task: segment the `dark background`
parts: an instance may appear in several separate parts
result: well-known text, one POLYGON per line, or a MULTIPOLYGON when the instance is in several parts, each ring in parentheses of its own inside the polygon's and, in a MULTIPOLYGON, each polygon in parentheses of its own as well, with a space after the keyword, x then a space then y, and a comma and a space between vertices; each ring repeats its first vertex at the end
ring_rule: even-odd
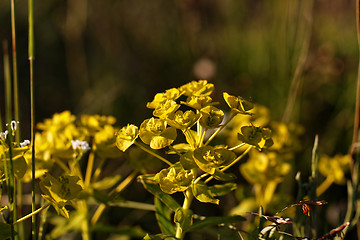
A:
MULTIPOLYGON (((144 119, 150 117, 151 111, 144 106, 157 93, 173 87, 178 87, 192 80, 205 79, 215 84, 214 100, 224 103, 221 92, 226 91, 270 108, 272 120, 282 120, 290 96, 295 96, 290 90, 297 67, 301 67, 296 95, 296 99, 290 120, 303 126, 305 131, 301 138, 303 150, 297 155, 298 167, 310 172, 311 151, 315 135, 319 134, 319 151, 326 154, 347 153, 351 144, 355 101, 358 57, 355 16, 355 1, 349 0, 338 1, 284 0, 263 1, 253 0, 99 0, 54 0, 50 1, 35 1, 35 107, 37 123, 57 112, 70 110, 77 115, 84 113, 112 115, 116 117, 118 126, 134 123, 139 126, 144 119), (299 60, 302 56, 306 57, 304 63, 299 60)), ((16 24, 21 123, 23 127, 23 138, 29 138, 30 107, 29 86, 29 69, 27 57, 27 1, 16 1, 16 24)), ((0 39, 11 41, 10 1, 0 1, 0 39)), ((4 115, 3 67, 0 71, 0 108, 4 115)))

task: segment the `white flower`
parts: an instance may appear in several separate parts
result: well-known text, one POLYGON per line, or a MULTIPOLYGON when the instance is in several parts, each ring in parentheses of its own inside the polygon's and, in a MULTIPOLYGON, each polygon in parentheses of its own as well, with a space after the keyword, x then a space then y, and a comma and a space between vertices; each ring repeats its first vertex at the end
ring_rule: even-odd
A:
POLYGON ((86 141, 75 140, 71 140, 72 146, 73 149, 75 150, 79 150, 83 152, 83 153, 91 149, 89 145, 86 141))
POLYGON ((24 141, 20 143, 20 147, 25 147, 29 145, 30 145, 30 141, 28 140, 24 140, 24 141))
POLYGON ((3 132, 0 132, 0 139, 4 141, 6 140, 8 134, 8 130, 7 130, 3 132))
MULTIPOLYGON (((13 132, 16 131, 17 127, 17 126, 19 123, 19 121, 12 120, 10 124, 11 128, 13 132)), ((5 125, 8 126, 8 124, 5 125)))

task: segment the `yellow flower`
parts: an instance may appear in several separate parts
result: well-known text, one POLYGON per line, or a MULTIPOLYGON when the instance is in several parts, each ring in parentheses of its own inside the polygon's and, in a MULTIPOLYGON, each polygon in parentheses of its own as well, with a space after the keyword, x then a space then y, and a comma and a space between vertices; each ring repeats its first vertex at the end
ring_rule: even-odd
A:
POLYGON ((333 157, 330 157, 326 155, 321 156, 320 160, 319 161, 319 171, 322 175, 332 179, 335 183, 340 184, 345 184, 346 181, 345 174, 347 172, 350 170, 351 156, 349 155, 344 155, 338 154, 333 157))

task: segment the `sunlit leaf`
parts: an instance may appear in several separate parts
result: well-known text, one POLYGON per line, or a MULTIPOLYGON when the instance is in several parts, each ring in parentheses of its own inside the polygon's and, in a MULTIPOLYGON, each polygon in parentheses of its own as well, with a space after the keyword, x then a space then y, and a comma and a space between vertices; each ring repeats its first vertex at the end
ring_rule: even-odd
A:
POLYGON ((198 182, 192 185, 192 190, 195 197, 195 198, 201 202, 210 203, 219 204, 219 200, 213 197, 210 192, 207 185, 203 182, 202 181, 198 181, 198 182))
POLYGON ((155 201, 155 206, 156 210, 155 215, 158 222, 160 228, 163 234, 173 236, 175 235, 175 229, 171 219, 171 213, 169 208, 157 198, 155 198, 154 203, 155 201))

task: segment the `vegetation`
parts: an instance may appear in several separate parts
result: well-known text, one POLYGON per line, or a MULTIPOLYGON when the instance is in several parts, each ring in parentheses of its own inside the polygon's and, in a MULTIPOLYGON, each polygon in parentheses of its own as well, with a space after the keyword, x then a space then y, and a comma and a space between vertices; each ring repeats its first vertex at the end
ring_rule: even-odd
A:
MULTIPOLYGON (((349 59, 356 55, 355 30, 346 25, 343 30, 345 41, 332 34, 331 24, 340 26, 351 5, 349 1, 326 7, 312 0, 287 2, 257 3, 250 1, 197 2, 183 1, 149 3, 106 0, 97 4, 90 1, 67 2, 66 22, 62 30, 66 51, 64 56, 55 49, 53 54, 40 43, 38 48, 40 62, 55 55, 58 62, 66 62, 70 88, 59 94, 70 95, 65 102, 72 103, 58 109, 57 91, 50 88, 45 91, 41 81, 45 72, 38 67, 35 55, 36 35, 33 26, 43 26, 36 11, 50 13, 54 3, 48 3, 37 9, 32 1, 28 1, 28 54, 27 71, 19 57, 17 46, 21 49, 24 43, 15 21, 21 20, 22 7, 12 1, 0 3, 1 17, 10 15, 11 51, 7 39, 3 40, 4 86, 0 117, 0 154, 1 207, 0 239, 108 239, 333 239, 356 238, 359 216, 359 171, 358 142, 360 108, 359 97, 355 97, 356 69, 349 59), (121 58, 120 63, 143 65, 149 61, 157 66, 151 71, 145 66, 142 71, 132 68, 124 75, 108 69, 110 61, 116 70, 112 46, 112 24, 120 24, 115 28, 123 33, 121 44, 137 50, 144 43, 143 54, 136 58, 128 51, 128 58, 121 58), (94 39, 101 41, 108 54, 101 62, 97 51, 87 51, 88 46, 93 46, 94 39), (139 6, 159 13, 152 23, 165 31, 151 28, 139 6), (119 10, 121 14, 111 14, 97 23, 95 9, 106 10, 111 12, 119 10), (84 37, 108 21, 102 36, 84 37), (178 24, 174 10, 183 23, 174 35, 164 33, 178 24), (339 22, 324 23, 339 8, 339 22), (209 79, 182 82, 191 77, 189 73, 177 74, 191 67, 195 79, 209 79), (127 19, 142 22, 127 31, 127 19), (23 84, 23 72, 28 74, 29 84, 23 84), (251 20, 246 17, 251 8, 255 15, 251 20), (177 62, 176 68, 160 58, 177 62), (50 117, 42 117, 46 108, 50 109, 50 117), (26 98, 28 103, 28 110, 21 104, 26 98), (270 20, 271 28, 260 25, 270 20), (186 55, 185 44, 193 56, 186 55), (121 79, 145 79, 126 82, 121 79), (92 70, 92 60, 99 65, 92 70), (207 37, 213 41, 196 41, 207 37)), ((356 20, 350 19, 360 27, 359 4, 357 0, 356 20)), ((51 36, 51 30, 41 30, 51 36)), ((53 81, 54 86, 63 82, 53 81)))

